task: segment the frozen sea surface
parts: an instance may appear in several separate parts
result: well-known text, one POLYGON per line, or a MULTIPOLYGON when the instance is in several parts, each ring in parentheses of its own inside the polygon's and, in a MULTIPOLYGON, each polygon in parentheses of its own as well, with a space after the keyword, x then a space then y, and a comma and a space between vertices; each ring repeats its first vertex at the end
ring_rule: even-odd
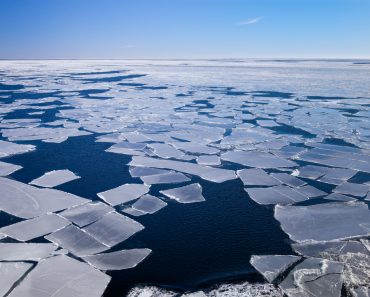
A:
POLYGON ((103 296, 107 297, 140 296, 278 296, 310 297, 315 296, 352 297, 369 296, 370 285, 370 79, 370 65, 352 60, 128 60, 100 61, 0 61, 0 293, 7 296, 103 296))

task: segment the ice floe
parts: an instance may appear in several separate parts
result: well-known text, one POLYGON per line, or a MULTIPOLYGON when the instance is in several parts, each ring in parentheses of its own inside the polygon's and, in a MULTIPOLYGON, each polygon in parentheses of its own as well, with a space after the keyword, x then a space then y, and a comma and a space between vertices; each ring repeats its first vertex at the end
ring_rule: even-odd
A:
POLYGON ((31 263, 15 262, 0 262, 0 296, 6 296, 9 291, 20 278, 33 266, 31 263))
POLYGON ((159 191, 162 193, 162 194, 181 203, 188 203, 201 202, 205 201, 205 199, 202 194, 202 188, 200 184, 196 183, 172 189, 159 191))
POLYGON ((51 188, 68 182, 76 179, 81 178, 69 170, 55 170, 46 173, 42 176, 31 181, 30 184, 39 186, 51 188))
POLYGON ((125 184, 123 185, 113 189, 102 192, 97 194, 100 198, 108 203, 113 206, 125 203, 136 199, 145 194, 149 192, 149 186, 142 184, 125 184))
POLYGON ((0 176, 7 176, 11 174, 16 171, 20 170, 23 167, 21 166, 12 164, 0 161, 0 176))

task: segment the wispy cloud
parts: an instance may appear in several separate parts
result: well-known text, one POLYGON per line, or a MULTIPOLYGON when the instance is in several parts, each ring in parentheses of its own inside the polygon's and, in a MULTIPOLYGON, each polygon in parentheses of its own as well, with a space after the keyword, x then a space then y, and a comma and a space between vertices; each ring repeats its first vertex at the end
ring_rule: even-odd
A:
POLYGON ((243 26, 255 24, 262 20, 264 18, 262 17, 255 17, 257 18, 248 19, 241 22, 237 23, 238 26, 243 26))

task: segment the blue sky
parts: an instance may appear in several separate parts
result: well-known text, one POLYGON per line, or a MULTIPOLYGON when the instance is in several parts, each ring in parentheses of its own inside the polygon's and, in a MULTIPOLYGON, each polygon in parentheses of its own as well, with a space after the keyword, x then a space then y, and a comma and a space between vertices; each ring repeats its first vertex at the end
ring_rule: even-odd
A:
POLYGON ((370 58, 370 0, 98 0, 0 0, 0 59, 103 58, 281 58, 370 58))

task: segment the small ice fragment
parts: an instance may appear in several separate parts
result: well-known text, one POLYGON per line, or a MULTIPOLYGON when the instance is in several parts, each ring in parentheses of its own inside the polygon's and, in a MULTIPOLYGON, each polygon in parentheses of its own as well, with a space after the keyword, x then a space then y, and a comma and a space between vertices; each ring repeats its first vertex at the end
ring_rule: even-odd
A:
POLYGON ((70 222, 63 218, 55 214, 47 214, 45 215, 24 221, 23 221, 4 227, 0 229, 0 233, 4 234, 19 241, 26 241, 45 235, 62 228, 70 224, 70 222))
POLYGON ((103 273, 87 264, 71 258, 65 255, 62 255, 46 259, 38 264, 26 277, 9 295, 9 297, 49 297, 51 296, 66 297, 76 296, 81 297, 98 297, 102 296, 110 280, 110 276, 103 273))
POLYGON ((111 205, 114 206, 128 202, 136 199, 145 194, 149 192, 149 186, 142 184, 125 184, 116 188, 99 193, 97 195, 102 199, 111 205))
POLYGON ((271 283, 288 268, 301 259, 301 257, 290 255, 263 255, 261 256, 257 255, 253 255, 250 262, 253 267, 264 276, 266 280, 267 280, 271 283))
POLYGON ((239 170, 238 169, 237 174, 242 181, 245 186, 269 186, 280 185, 281 183, 277 180, 266 173, 264 170, 256 168, 257 169, 245 169, 239 170))
POLYGON ((127 239, 136 233, 144 229, 144 226, 136 221, 115 212, 111 212, 106 215, 99 220, 84 228, 86 232, 107 246, 112 247, 121 242, 127 239))
POLYGON ((214 165, 216 166, 221 164, 221 161, 219 156, 213 155, 200 155, 202 156, 198 156, 197 159, 196 158, 198 164, 205 165, 210 165, 210 166, 214 165))
POLYGON ((66 169, 67 170, 56 170, 45 173, 44 175, 30 182, 30 184, 36 185, 38 186, 51 188, 68 182, 77 179, 81 178, 72 172, 71 171, 66 169))
POLYGON ((84 257, 83 259, 91 265, 100 270, 120 270, 127 269, 135 267, 147 257, 151 253, 150 249, 143 248, 143 249, 120 250, 115 252, 98 254, 84 257))
POLYGON ((146 185, 159 184, 181 183, 190 181, 190 178, 189 178, 182 173, 178 172, 170 171, 170 172, 153 175, 150 175, 141 177, 141 179, 146 185))
POLYGON ((18 280, 33 266, 31 263, 15 262, 3 262, 5 263, 0 263, 0 296, 6 296, 9 291, 18 280))
POLYGON ((96 239, 74 225, 70 225, 49 235, 44 238, 68 250, 75 255, 80 257, 93 254, 102 252, 108 249, 109 247, 100 242, 96 239))
POLYGON ((154 175, 165 173, 167 173, 170 171, 163 169, 152 168, 146 167, 130 167, 129 170, 131 176, 134 177, 141 177, 145 176, 154 175))
POLYGON ((11 142, 0 140, 0 158, 9 156, 17 154, 20 154, 35 150, 36 147, 33 145, 29 145, 19 144, 11 142))
POLYGON ((333 191, 333 192, 342 194, 346 194, 359 197, 365 197, 368 192, 369 192, 370 186, 363 184, 359 184, 346 182, 336 187, 333 191))
POLYGON ((0 161, 0 176, 7 176, 13 173, 14 172, 19 170, 23 168, 22 166, 12 164, 0 161))
POLYGON ((151 195, 144 195, 132 205, 132 208, 141 212, 145 214, 152 214, 158 211, 167 205, 167 203, 156 197, 151 195))
POLYGON ((205 199, 202 194, 202 188, 200 184, 198 183, 194 183, 196 184, 192 184, 177 188, 166 190, 160 191, 160 193, 164 194, 164 195, 181 203, 188 203, 201 202, 205 201, 205 199))
POLYGON ((57 247, 53 244, 49 243, 0 243, 0 261, 38 261, 44 258, 48 257, 55 251, 57 247))
POLYGON ((282 229, 289 235, 291 239, 297 242, 316 241, 327 241, 340 240, 370 235, 370 220, 369 211, 365 203, 357 202, 359 203, 330 203, 307 206, 275 206, 275 217, 281 224, 282 229))
POLYGON ((102 217, 106 214, 115 210, 109 206, 104 203, 98 202, 93 202, 85 204, 66 210, 58 214, 80 227, 82 227, 92 223, 96 221, 102 217))
POLYGON ((302 186, 306 184, 307 183, 299 179, 294 176, 290 175, 286 173, 272 173, 271 176, 276 179, 280 181, 282 183, 292 187, 298 187, 302 186))

